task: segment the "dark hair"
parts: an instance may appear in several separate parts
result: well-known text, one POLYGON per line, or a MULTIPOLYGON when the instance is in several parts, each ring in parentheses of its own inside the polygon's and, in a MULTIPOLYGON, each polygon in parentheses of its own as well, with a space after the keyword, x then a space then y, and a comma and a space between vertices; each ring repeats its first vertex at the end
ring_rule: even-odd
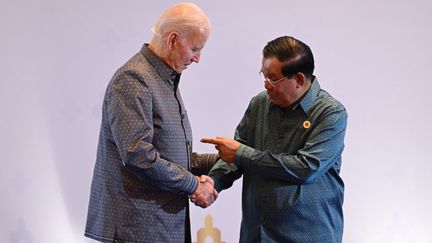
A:
POLYGON ((268 42, 264 48, 262 53, 264 58, 276 57, 279 61, 283 62, 287 61, 287 63, 283 66, 281 71, 284 76, 290 77, 294 74, 298 72, 302 73, 308 78, 312 78, 313 73, 314 69, 314 60, 312 52, 309 46, 293 37, 289 36, 282 36, 268 42))

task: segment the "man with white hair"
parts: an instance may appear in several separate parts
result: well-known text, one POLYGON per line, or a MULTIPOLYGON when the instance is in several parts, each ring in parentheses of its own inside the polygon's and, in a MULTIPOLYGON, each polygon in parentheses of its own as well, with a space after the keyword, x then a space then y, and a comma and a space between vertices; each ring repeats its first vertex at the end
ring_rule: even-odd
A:
POLYGON ((202 173, 206 173, 211 167, 216 155, 200 155, 192 153, 192 132, 178 86, 181 74, 192 62, 199 63, 201 52, 209 36, 210 28, 210 21, 196 5, 189 3, 179 3, 163 13, 152 28, 154 35, 150 43, 143 46, 140 52, 133 57, 115 73, 107 88, 104 100, 102 120, 96 161, 91 190, 85 236, 103 242, 191 242, 188 203, 188 197, 192 198, 196 205, 207 208, 216 198, 218 194, 213 187, 213 180, 209 177, 192 175, 193 167, 207 167, 207 171, 200 168, 202 173))

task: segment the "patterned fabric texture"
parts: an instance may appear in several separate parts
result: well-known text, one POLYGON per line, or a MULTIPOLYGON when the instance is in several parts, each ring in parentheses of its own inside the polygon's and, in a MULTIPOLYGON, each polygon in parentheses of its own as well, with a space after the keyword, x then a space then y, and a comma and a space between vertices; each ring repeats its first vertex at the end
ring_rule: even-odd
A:
MULTIPOLYGON (((185 242, 190 236, 187 196, 197 189, 197 178, 189 171, 192 154, 192 134, 187 114, 178 87, 180 77, 148 48, 146 43, 141 50, 117 71, 108 85, 104 99, 97 155, 92 183, 85 236, 104 242, 185 242)), ((207 167, 212 166, 217 155, 195 155, 196 159, 213 159, 207 167)), ((198 162, 194 162, 195 167, 200 170, 198 162)))
POLYGON ((341 166, 341 155, 344 148, 344 138, 347 121, 346 108, 322 89, 315 78, 311 87, 300 103, 290 110, 285 110, 271 103, 266 92, 262 92, 252 99, 248 108, 235 133, 235 139, 242 143, 236 153, 236 163, 229 165, 220 159, 209 174, 215 179, 215 185, 218 191, 229 188, 236 179, 243 175, 242 204, 243 213, 240 236, 240 242, 258 242, 333 243, 342 241, 343 225, 343 215, 342 211, 344 184, 339 174, 341 166))

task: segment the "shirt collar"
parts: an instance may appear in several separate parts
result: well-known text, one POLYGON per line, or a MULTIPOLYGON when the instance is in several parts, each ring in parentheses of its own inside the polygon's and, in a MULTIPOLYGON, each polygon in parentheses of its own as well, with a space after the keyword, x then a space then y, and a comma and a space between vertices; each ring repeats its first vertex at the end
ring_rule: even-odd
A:
POLYGON ((307 113, 314 103, 317 96, 321 88, 317 79, 314 75, 313 78, 312 83, 310 88, 307 92, 306 94, 299 103, 298 105, 300 105, 304 112, 307 113))
POLYGON ((174 70, 152 51, 148 48, 148 43, 145 43, 142 48, 140 52, 149 62, 155 69, 161 78, 165 81, 171 86, 174 87, 175 85, 175 79, 178 82, 180 74, 179 74, 174 70))
MULTIPOLYGON (((296 104, 291 108, 290 109, 290 110, 294 110, 298 108, 301 107, 306 114, 312 106, 320 90, 321 89, 317 79, 314 75, 313 78, 311 86, 304 97, 296 104)), ((270 106, 271 108, 275 107, 279 108, 283 110, 284 109, 280 107, 271 102, 270 101, 270 106)))

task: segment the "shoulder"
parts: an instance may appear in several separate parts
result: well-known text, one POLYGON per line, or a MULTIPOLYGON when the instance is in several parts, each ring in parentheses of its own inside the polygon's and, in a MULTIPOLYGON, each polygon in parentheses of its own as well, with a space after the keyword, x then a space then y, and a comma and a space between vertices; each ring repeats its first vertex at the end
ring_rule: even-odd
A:
POLYGON ((138 53, 130 59, 116 71, 113 77, 113 80, 121 79, 123 78, 128 79, 132 79, 138 81, 145 82, 143 81, 154 79, 157 73, 147 59, 140 53, 138 53))
POLYGON ((336 123, 342 128, 346 127, 348 116, 347 112, 343 104, 332 96, 326 91, 321 89, 318 93, 314 103, 312 107, 308 113, 309 117, 314 121, 320 123, 320 125, 325 127, 330 126, 335 126, 336 123))
POLYGON ((250 102, 250 106, 258 106, 265 105, 268 101, 269 103, 269 98, 266 91, 263 91, 259 93, 255 96, 253 97, 252 98, 250 102))
POLYGON ((346 110, 343 104, 331 95, 325 90, 321 89, 318 93, 318 94, 315 101, 315 106, 320 107, 318 108, 324 109, 330 111, 335 111, 346 112, 346 110))
POLYGON ((105 101, 109 103, 114 102, 131 100, 131 102, 137 99, 149 101, 153 95, 153 92, 151 88, 151 83, 156 81, 157 73, 151 69, 153 68, 146 59, 139 53, 132 57, 115 72, 107 87, 105 95, 105 101))
POLYGON ((108 89, 110 91, 115 91, 121 89, 126 89, 131 91, 144 89, 149 86, 149 82, 156 79, 157 74, 148 61, 139 53, 130 58, 125 64, 123 64, 120 68, 116 70, 109 84, 108 89))

